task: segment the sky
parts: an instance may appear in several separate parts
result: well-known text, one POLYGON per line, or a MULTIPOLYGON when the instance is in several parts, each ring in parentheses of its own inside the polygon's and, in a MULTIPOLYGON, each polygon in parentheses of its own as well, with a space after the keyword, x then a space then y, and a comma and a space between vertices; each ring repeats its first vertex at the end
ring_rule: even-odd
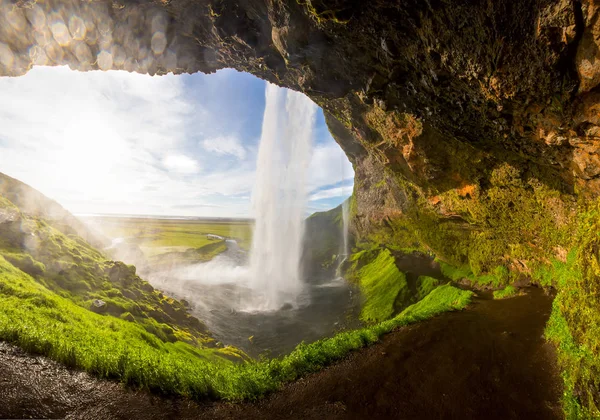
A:
MULTIPOLYGON (((75 214, 120 214, 211 217, 252 217, 251 198, 255 178, 257 154, 265 105, 265 82, 251 75, 226 69, 213 74, 151 76, 119 71, 80 73, 64 67, 34 67, 27 75, 17 78, 0 78, 0 171, 37 189, 75 214)), ((308 183, 309 197, 307 213, 334 208, 351 194, 354 172, 345 155, 329 134, 320 108, 317 115, 308 183)))

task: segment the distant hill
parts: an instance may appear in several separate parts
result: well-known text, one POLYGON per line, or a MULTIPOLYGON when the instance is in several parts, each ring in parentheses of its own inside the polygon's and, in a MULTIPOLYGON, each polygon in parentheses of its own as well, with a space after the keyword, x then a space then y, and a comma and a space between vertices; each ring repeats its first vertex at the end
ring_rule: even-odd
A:
POLYGON ((19 208, 20 212, 28 216, 33 217, 42 218, 59 231, 66 235, 75 234, 82 238, 96 248, 103 248, 109 245, 110 241, 98 234, 91 231, 87 226, 65 209, 57 202, 47 197, 35 189, 20 181, 0 172, 0 196, 3 196, 19 208))

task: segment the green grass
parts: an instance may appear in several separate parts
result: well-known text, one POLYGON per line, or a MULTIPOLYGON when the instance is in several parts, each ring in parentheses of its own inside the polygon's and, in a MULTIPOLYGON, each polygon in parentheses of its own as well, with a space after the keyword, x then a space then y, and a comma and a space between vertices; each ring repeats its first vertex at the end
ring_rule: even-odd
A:
POLYGON ((436 258, 436 262, 438 262, 443 275, 448 278, 455 282, 461 281, 463 279, 472 279, 474 276, 469 266, 467 265, 456 267, 436 258))
MULTIPOLYGON (((250 221, 188 220, 142 219, 136 218, 109 218, 95 217, 84 220, 111 238, 126 238, 127 242, 140 246, 143 250, 155 248, 155 249, 177 247, 193 248, 198 249, 215 241, 208 238, 208 233, 237 240, 241 247, 248 249, 251 243, 252 227, 250 221)), ((150 251, 149 256, 158 253, 150 251)))
POLYGON ((558 363, 561 369, 564 383, 563 408, 567 419, 583 419, 600 418, 600 266, 598 254, 600 247, 600 201, 590 205, 578 215, 578 226, 573 239, 577 246, 568 253, 565 262, 554 258, 550 264, 538 266, 533 274, 533 278, 542 284, 553 285, 559 290, 553 304, 553 310, 546 329, 546 337, 557 346, 558 363))
POLYGON ((394 304, 400 292, 408 290, 405 274, 397 269, 394 257, 388 249, 377 249, 372 251, 362 251, 352 256, 350 260, 353 265, 348 276, 358 283, 364 302, 361 312, 360 317, 364 322, 379 322, 389 318, 394 314, 394 304))
POLYGON ((146 331, 143 326, 114 317, 101 315, 81 307, 70 300, 55 294, 9 263, 0 256, 0 339, 16 344, 27 351, 48 356, 68 366, 83 369, 100 376, 165 392, 188 394, 192 392, 191 386, 185 384, 192 379, 181 378, 182 369, 191 369, 194 373, 209 367, 227 366, 232 363, 228 360, 240 354, 233 349, 199 348, 183 342, 164 342, 146 331))
POLYGON ((18 213, 19 221, 0 224, 0 255, 9 263, 32 277, 35 281, 49 290, 86 310, 91 308, 94 300, 99 299, 105 302, 104 306, 95 310, 109 316, 126 319, 138 325, 161 341, 170 342, 182 341, 200 348, 214 340, 207 334, 206 327, 197 319, 189 315, 186 307, 183 303, 161 294, 148 283, 137 276, 135 267, 109 260, 101 253, 77 236, 64 234, 45 221, 18 213))
POLYGON ((518 289, 510 285, 508 287, 507 285, 504 289, 498 290, 493 292, 493 295, 494 299, 504 299, 516 296, 518 293, 518 289))
POLYGON ((417 299, 419 301, 427 296, 432 291, 439 286, 440 281, 434 278, 427 276, 419 276, 417 280, 417 295, 418 293, 417 299))
POLYGON ((319 369, 346 356, 351 351, 376 342, 380 336, 398 327, 426 319, 445 311, 463 309, 468 303, 472 292, 458 290, 448 285, 436 288, 424 299, 392 319, 358 330, 341 333, 331 338, 323 339, 311 344, 301 344, 290 354, 282 358, 257 362, 251 361, 236 364, 228 361, 239 354, 233 349, 200 349, 182 342, 163 342, 147 332, 139 325, 116 318, 93 313, 54 293, 0 257, 0 339, 16 344, 27 351, 48 356, 68 366, 85 370, 100 377, 114 379, 130 385, 142 387, 159 393, 187 396, 195 399, 218 398, 230 400, 253 399, 278 388, 282 384, 319 369))
POLYGON ((464 279, 468 280, 476 284, 498 288, 507 285, 510 279, 510 274, 507 268, 503 266, 497 266, 489 273, 478 275, 473 274, 472 270, 468 265, 464 265, 457 267, 451 265, 439 259, 436 259, 440 266, 443 275, 453 281, 458 282, 464 279))
MULTIPOLYGON (((564 390, 562 401, 562 406, 566 419, 588 419, 600 417, 600 413, 594 405, 584 408, 578 398, 576 389, 579 388, 580 374, 586 375, 585 371, 589 372, 590 367, 597 363, 598 356, 594 354, 584 346, 579 345, 572 336, 569 326, 561 311, 561 302, 562 296, 560 295, 554 299, 552 311, 545 330, 545 338, 557 345, 557 354, 559 366, 561 367, 564 390)), ((587 378, 588 381, 593 378, 587 378)))

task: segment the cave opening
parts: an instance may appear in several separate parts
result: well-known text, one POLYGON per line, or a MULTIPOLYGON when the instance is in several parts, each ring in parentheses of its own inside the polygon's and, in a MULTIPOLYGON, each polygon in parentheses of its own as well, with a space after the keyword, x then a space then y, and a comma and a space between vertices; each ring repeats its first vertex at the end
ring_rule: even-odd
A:
POLYGON ((118 71, 75 72, 65 67, 36 67, 20 78, 0 78, 0 87, 5 95, 0 104, 0 119, 5 127, 0 148, 2 172, 39 190, 82 220, 102 244, 102 251, 111 258, 135 266, 138 274, 163 294, 187 301, 191 313, 199 318, 222 345, 235 345, 254 357, 265 352, 277 355, 291 350, 301 341, 313 341, 345 327, 347 318, 359 305, 349 285, 339 279, 332 267, 322 268, 324 262, 311 257, 313 248, 323 247, 322 234, 309 226, 305 237, 305 225, 323 214, 339 213, 338 220, 325 228, 338 249, 327 249, 327 258, 338 258, 348 253, 347 206, 353 187, 353 167, 330 135, 322 111, 305 96, 267 83, 249 74, 227 69, 210 74, 152 76, 118 71))

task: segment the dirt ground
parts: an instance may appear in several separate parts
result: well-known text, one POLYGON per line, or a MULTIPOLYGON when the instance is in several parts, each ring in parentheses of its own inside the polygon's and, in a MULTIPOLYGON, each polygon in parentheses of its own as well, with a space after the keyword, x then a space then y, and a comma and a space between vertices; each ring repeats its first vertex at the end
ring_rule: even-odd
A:
POLYGON ((492 300, 490 294, 481 292, 467 310, 444 314, 428 321, 401 329, 386 336, 376 345, 353 353, 346 359, 324 370, 289 385, 259 402, 239 404, 215 403, 198 404, 187 400, 162 398, 145 392, 128 390, 116 383, 97 380, 82 372, 74 372, 42 357, 32 357, 5 343, 0 343, 0 418, 149 419, 285 419, 362 419, 366 418, 431 419, 555 419, 563 417, 560 406, 561 382, 556 366, 554 348, 543 340, 543 330, 550 313, 552 298, 536 288, 529 288, 526 295, 499 301, 492 300))

